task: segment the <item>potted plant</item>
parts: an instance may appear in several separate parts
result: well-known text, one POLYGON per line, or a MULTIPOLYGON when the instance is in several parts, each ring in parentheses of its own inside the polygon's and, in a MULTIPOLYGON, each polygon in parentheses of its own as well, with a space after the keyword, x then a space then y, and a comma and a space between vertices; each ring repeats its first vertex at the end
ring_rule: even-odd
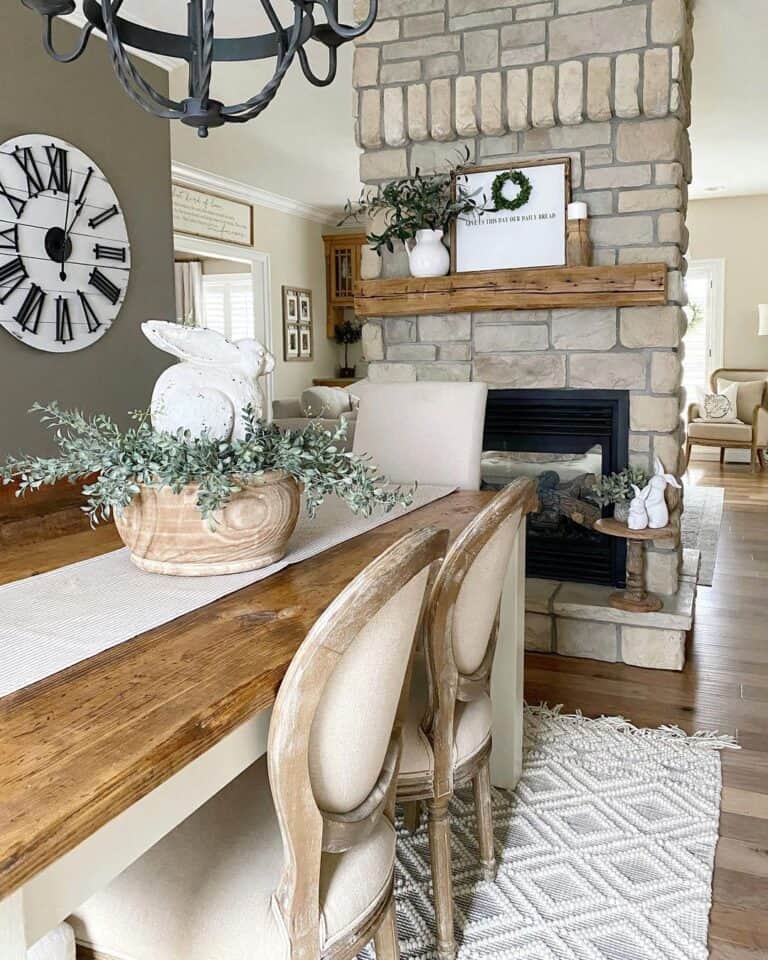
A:
POLYGON ((297 522, 302 489, 309 517, 330 493, 342 498, 353 512, 369 515, 377 505, 386 510, 412 503, 412 492, 386 487, 374 464, 344 450, 345 423, 333 432, 311 423, 304 430, 280 430, 257 419, 251 406, 243 411, 244 435, 242 439, 219 439, 206 432, 197 437, 182 429, 173 433, 154 430, 146 413, 131 414, 135 425, 124 431, 103 413, 88 418, 78 411, 65 411, 54 403, 32 407, 53 430, 60 455, 51 458, 24 456, 9 459, 0 471, 4 483, 18 483, 17 496, 64 479, 84 483, 85 510, 94 524, 113 515, 118 532, 131 551, 131 559, 139 568, 156 573, 191 576, 241 572, 266 566, 280 559, 297 522))
POLYGON ((619 472, 599 476, 592 490, 592 497, 602 506, 614 504, 614 518, 621 522, 626 522, 628 517, 630 503, 634 495, 632 487, 633 484, 641 488, 645 487, 650 479, 650 475, 640 467, 630 466, 619 472))
POLYGON ((380 254, 385 248, 393 253, 395 240, 403 241, 408 254, 411 275, 418 277, 441 276, 449 273, 450 257, 442 239, 453 221, 464 215, 484 213, 485 198, 479 201, 456 182, 454 191, 454 175, 470 157, 467 149, 460 161, 447 172, 424 177, 418 167, 413 176, 396 180, 375 189, 363 190, 356 204, 347 200, 345 217, 338 226, 363 216, 372 218, 383 211, 387 225, 381 233, 371 233, 366 237, 372 248, 380 254))
POLYGON ((348 352, 349 346, 360 341, 362 335, 361 328, 359 324, 349 319, 344 319, 344 321, 335 325, 335 342, 344 347, 344 362, 340 369, 340 378, 355 378, 355 366, 350 366, 348 352))

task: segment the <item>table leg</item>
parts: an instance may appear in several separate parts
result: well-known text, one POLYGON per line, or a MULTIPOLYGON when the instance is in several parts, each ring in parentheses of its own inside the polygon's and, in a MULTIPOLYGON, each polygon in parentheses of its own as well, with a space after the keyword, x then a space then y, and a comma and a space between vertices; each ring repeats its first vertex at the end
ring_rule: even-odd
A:
POLYGON ((626 588, 623 592, 612 594, 610 600, 612 606, 618 609, 639 612, 654 612, 662 609, 663 603, 660 598, 651 593, 647 592, 645 584, 645 554, 643 542, 639 540, 627 539, 626 588))
POLYGON ((22 891, 17 891, 0 902, 0 957, 4 960, 26 960, 26 944, 24 926, 22 891))
POLYGON ((491 681, 493 747, 490 760, 491 781, 494 786, 511 790, 516 787, 522 772, 524 655, 525 629, 525 556, 526 522, 522 519, 512 551, 502 593, 497 646, 491 681))

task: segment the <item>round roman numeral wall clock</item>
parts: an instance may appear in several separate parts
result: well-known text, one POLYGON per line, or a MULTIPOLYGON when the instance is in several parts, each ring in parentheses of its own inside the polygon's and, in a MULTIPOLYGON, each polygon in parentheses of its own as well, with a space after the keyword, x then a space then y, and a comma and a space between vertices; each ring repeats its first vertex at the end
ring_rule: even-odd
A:
POLYGON ((115 192, 98 166, 84 152, 57 138, 37 133, 13 138, 0 146, 0 323, 6 331, 29 346, 51 352, 73 352, 90 346, 104 335, 120 313, 130 274, 130 248, 124 217, 115 192))

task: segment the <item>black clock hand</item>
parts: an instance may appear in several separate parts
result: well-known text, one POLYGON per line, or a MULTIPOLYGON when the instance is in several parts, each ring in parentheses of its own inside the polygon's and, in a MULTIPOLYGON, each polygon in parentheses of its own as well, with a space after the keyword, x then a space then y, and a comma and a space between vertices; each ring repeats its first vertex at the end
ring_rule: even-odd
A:
POLYGON ((68 224, 69 214, 69 210, 71 199, 71 175, 70 175, 67 192, 67 200, 65 210, 64 226, 62 231, 59 280, 66 281, 66 274, 64 267, 67 255, 68 224))

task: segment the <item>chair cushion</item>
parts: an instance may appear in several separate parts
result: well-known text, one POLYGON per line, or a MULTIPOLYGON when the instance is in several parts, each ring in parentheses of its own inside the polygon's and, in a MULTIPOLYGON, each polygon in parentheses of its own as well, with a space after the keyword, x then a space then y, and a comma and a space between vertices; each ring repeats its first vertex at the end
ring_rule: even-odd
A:
MULTIPOLYGON (((79 942, 103 954, 123 960, 252 960, 263 957, 272 960, 289 960, 289 944, 279 917, 270 902, 283 866, 283 848, 263 757, 199 809, 104 889, 82 905, 70 919, 79 942)), ((345 854, 323 856, 321 879, 321 937, 329 946, 357 925, 389 885, 395 858, 395 835, 391 824, 383 817, 371 837, 345 854)))
MULTIPOLYGON (((428 701, 426 674, 423 658, 415 659, 408 711, 403 731, 403 751, 398 777, 399 784, 417 783, 431 780, 434 770, 434 758, 428 741, 420 727, 428 701)), ((458 766, 473 756, 488 740, 491 734, 491 697, 486 696, 468 703, 456 702, 454 721, 454 767, 458 766)))
POLYGON ((725 379, 718 379, 717 384, 718 392, 722 393, 729 387, 735 383, 738 389, 737 394, 737 416, 742 422, 751 424, 755 407, 761 404, 766 384, 766 380, 740 381, 733 381, 725 379))
POLYGON ((704 419, 699 418, 688 425, 688 435, 691 440, 699 439, 731 441, 751 441, 752 435, 751 425, 738 422, 713 423, 704 419))
POLYGON ((352 403, 350 395, 343 389, 332 387, 311 387, 303 391, 300 398, 300 406, 304 416, 313 418, 320 417, 327 419, 338 419, 341 414, 352 411, 352 403))

